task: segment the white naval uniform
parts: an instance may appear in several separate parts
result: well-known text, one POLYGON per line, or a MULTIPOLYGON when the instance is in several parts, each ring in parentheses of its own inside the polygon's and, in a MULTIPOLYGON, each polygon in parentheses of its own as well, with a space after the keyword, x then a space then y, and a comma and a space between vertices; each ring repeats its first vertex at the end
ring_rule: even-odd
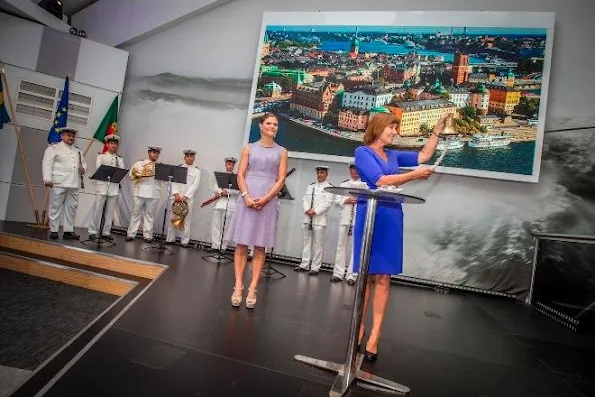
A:
MULTIPOLYGON (((172 195, 169 200, 170 218, 171 220, 171 209, 175 194, 187 197, 188 212, 184 221, 184 228, 181 243, 183 245, 188 245, 190 238, 190 229, 193 206, 193 199, 200 182, 201 171, 193 165, 189 166, 186 164, 179 165, 188 168, 186 184, 172 183, 172 189, 171 191, 172 195)), ((167 227, 168 229, 166 242, 174 242, 177 234, 177 229, 169 221, 167 227)))
POLYGON ((333 202, 333 195, 323 190, 332 186, 327 180, 321 183, 316 182, 309 185, 303 199, 303 208, 304 212, 313 207, 316 214, 311 218, 304 214, 303 225, 303 245, 302 260, 299 268, 307 269, 311 259, 312 262, 310 270, 318 272, 322 264, 325 231, 327 224, 327 212, 333 202), (308 229, 312 219, 312 230, 308 229), (312 197, 314 197, 312 206, 311 208, 312 197))
POLYGON ((78 196, 81 185, 81 176, 79 170, 80 164, 86 170, 87 167, 85 159, 80 149, 73 145, 68 145, 61 141, 61 142, 48 146, 45 151, 42 162, 42 167, 43 181, 53 183, 50 193, 48 216, 51 232, 58 232, 60 225, 61 217, 63 213, 63 228, 64 232, 73 232, 74 228, 74 221, 78 204, 78 196))
MULTIPOLYGON (((237 196, 241 193, 237 190, 233 189, 227 189, 229 197, 223 196, 216 200, 214 205, 211 229, 211 248, 218 250, 218 249, 222 248, 224 251, 227 247, 227 242, 225 239, 222 243, 222 230, 225 221, 225 229, 228 226, 237 201, 237 196), (227 216, 226 213, 226 206, 227 208, 227 216)), ((213 180, 211 186, 212 192, 219 194, 222 190, 218 185, 215 177, 213 173, 213 180)))
MULTIPOLYGON (((337 248, 333 272, 333 276, 343 280, 345 273, 347 279, 355 280, 358 274, 353 272, 353 229, 355 222, 356 209, 354 204, 346 204, 345 202, 350 197, 337 195, 335 199, 335 204, 341 207, 339 219, 339 227, 337 248), (347 261, 348 257, 349 266, 346 274, 345 266, 347 261), (349 235, 350 224, 352 228, 352 235, 349 235)), ((362 184, 360 180, 349 179, 341 183, 339 187, 356 187, 361 188, 362 184)))
MULTIPOLYGON (((143 237, 146 239, 153 239, 154 218, 157 205, 161 196, 162 182, 158 180, 154 177, 147 177, 139 178, 136 182, 132 182, 133 188, 133 209, 129 226, 127 233, 127 237, 135 237, 140 225, 141 215, 144 219, 143 228, 143 237)), ((137 161, 131 169, 128 175, 132 176, 132 172, 134 168, 141 169, 146 164, 152 162, 147 159, 141 161, 137 161)))
MULTIPOLYGON (((115 207, 120 189, 119 183, 115 183, 102 181, 95 181, 96 187, 96 195, 92 217, 88 230, 88 235, 97 235, 99 231, 103 209, 105 203, 104 224, 102 232, 103 237, 110 235, 115 207)), ((125 167, 123 158, 119 155, 106 152, 97 156, 96 163, 96 170, 102 165, 105 165, 124 169, 125 167)))

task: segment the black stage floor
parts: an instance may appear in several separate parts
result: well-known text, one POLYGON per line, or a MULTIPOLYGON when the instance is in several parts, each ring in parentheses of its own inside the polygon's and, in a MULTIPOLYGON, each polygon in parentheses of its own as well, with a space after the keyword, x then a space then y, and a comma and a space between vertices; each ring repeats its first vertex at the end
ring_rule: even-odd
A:
MULTIPOLYGON (((173 247, 174 254, 163 254, 141 249, 147 245, 139 239, 126 244, 123 236, 116 236, 117 245, 105 252, 166 264, 170 267, 126 312, 44 395, 51 396, 290 396, 300 397, 327 396, 335 375, 293 361, 293 355, 298 354, 339 362, 344 361, 354 289, 344 284, 330 284, 328 272, 314 276, 293 272, 289 266, 278 266, 288 277, 281 280, 260 281, 256 310, 234 309, 229 304, 233 285, 233 264, 212 264, 202 259, 203 251, 173 247)), ((427 288, 393 285, 377 362, 366 366, 376 374, 410 387, 413 397, 455 396, 494 397, 595 396, 595 339, 575 334, 539 314, 523 303, 500 298, 458 293, 443 294, 427 288)), ((32 235, 33 231, 18 224, 2 223, 3 231, 32 235)), ((349 396, 385 395, 354 387, 349 396)))

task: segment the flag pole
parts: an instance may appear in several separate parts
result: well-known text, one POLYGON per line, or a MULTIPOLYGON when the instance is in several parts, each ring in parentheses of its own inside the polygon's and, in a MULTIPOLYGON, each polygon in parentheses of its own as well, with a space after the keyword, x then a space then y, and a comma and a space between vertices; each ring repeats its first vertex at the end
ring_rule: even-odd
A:
POLYGON ((83 157, 87 157, 86 156, 92 145, 94 141, 94 138, 92 137, 91 136, 90 140, 85 149, 83 152, 83 157))
POLYGON ((20 133, 20 127, 18 123, 11 96, 8 80, 5 74, 4 65, 0 60, 0 76, 6 89, 7 97, 11 113, 18 146, 24 170, 27 185, 37 224, 43 224, 44 220, 39 218, 37 206, 33 192, 31 180, 26 161, 26 155, 22 143, 20 133))

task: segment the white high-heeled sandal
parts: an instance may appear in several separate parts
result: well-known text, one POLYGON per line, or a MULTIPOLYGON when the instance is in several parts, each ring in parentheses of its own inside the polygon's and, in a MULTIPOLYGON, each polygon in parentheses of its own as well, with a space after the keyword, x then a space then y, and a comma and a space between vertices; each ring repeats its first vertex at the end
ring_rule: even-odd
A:
MULTIPOLYGON (((247 295, 246 300, 246 308, 251 309, 253 309, 256 304, 257 300, 256 294, 257 292, 257 290, 253 290, 254 296, 254 298, 249 298, 247 295)), ((250 287, 248 290, 248 294, 249 296, 251 289, 250 291, 250 287)))
POLYGON ((238 294, 238 289, 234 287, 234 292, 231 297, 231 305, 234 307, 238 307, 241 305, 242 301, 242 295, 243 287, 239 289, 239 293, 238 294))

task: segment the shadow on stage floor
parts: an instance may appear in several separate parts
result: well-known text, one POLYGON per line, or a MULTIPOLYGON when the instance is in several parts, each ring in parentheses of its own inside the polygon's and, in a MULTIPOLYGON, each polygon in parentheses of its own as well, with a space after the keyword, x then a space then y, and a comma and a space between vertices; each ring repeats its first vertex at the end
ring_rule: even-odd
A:
MULTIPOLYGON (((299 354, 342 363, 345 357, 354 288, 342 283, 329 283, 330 274, 323 272, 316 276, 293 272, 289 266, 277 265, 288 277, 280 280, 260 280, 256 310, 230 307, 233 282, 233 264, 215 264, 202 259, 204 251, 173 246, 171 255, 142 249, 147 246, 141 239, 126 243, 123 236, 115 236, 117 245, 102 251, 117 255, 168 265, 168 269, 83 353, 73 359, 44 390, 46 396, 293 396, 298 397, 327 396, 335 375, 293 361, 293 355, 299 354)), ((394 284, 379 347, 378 361, 370 366, 375 374, 411 387, 411 396, 491 396, 561 396, 595 396, 595 339, 574 334, 539 314, 523 303, 506 299, 461 293, 443 294, 430 289, 394 284)), ((46 239, 46 232, 34 233, 21 225, 4 222, 3 231, 46 239)), ((35 376, 13 396, 29 395, 45 385, 35 376)), ((349 396, 373 396, 372 392, 354 386, 349 396)), ((79 241, 65 244, 84 247, 79 241)))

